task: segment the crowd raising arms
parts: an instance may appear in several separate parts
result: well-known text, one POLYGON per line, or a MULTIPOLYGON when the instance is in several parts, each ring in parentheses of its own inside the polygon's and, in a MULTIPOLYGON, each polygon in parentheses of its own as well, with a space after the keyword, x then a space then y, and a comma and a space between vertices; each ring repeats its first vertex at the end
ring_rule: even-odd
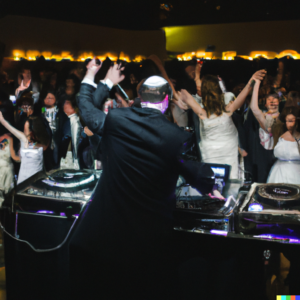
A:
MULTIPOLYGON (((207 102, 205 98, 210 96, 213 98, 217 98, 217 95, 214 94, 210 95, 206 95, 204 89, 205 91, 205 76, 201 85, 201 92, 202 98, 203 108, 199 104, 186 90, 182 90, 179 93, 183 102, 190 108, 198 115, 200 119, 206 119, 212 114, 216 113, 217 115, 222 114, 222 111, 226 113, 231 116, 233 112, 240 108, 243 104, 247 96, 251 90, 251 84, 252 80, 262 80, 266 74, 266 70, 260 70, 253 74, 253 75, 247 84, 242 91, 235 100, 234 102, 230 103, 225 107, 223 99, 215 99, 219 102, 215 110, 208 107, 207 102)), ((218 81, 217 77, 215 81, 218 81)))

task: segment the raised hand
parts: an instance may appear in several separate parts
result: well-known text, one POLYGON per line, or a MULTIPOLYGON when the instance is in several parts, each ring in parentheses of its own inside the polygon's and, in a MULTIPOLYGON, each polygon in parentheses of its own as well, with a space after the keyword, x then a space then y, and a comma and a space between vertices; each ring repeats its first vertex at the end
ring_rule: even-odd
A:
POLYGON ((91 73, 90 74, 95 76, 97 72, 98 72, 102 65, 102 64, 101 60, 99 66, 96 62, 96 59, 94 58, 86 65, 87 71, 87 73, 91 73))
POLYGON ((182 93, 179 91, 175 93, 174 96, 173 102, 180 108, 183 110, 187 110, 189 108, 187 104, 182 100, 182 93))
POLYGON ((252 81, 253 79, 256 82, 261 82, 264 78, 267 72, 266 70, 260 70, 256 72, 255 72, 250 80, 250 84, 252 81))
POLYGON ((28 86, 25 86, 23 81, 22 79, 20 86, 16 89, 15 94, 17 97, 19 93, 20 92, 28 88, 29 84, 28 86))
POLYGON ((121 64, 114 64, 114 65, 110 67, 106 75, 104 80, 109 79, 110 79, 113 84, 114 85, 115 85, 122 81, 125 77, 125 75, 121 74, 121 71, 123 71, 125 67, 121 67, 121 64))

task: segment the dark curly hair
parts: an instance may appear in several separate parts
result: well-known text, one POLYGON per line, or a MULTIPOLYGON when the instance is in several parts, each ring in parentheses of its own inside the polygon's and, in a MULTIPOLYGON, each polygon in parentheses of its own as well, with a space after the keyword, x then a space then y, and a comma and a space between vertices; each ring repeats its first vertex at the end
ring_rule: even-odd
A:
POLYGON ((44 123, 42 117, 38 116, 29 116, 26 121, 30 122, 29 123, 29 128, 31 132, 31 138, 33 142, 36 142, 42 145, 48 146, 50 142, 50 137, 47 131, 44 123))
POLYGON ((225 107, 224 96, 221 89, 219 85, 219 79, 215 76, 211 75, 207 75, 203 78, 201 86, 202 102, 202 103, 207 113, 207 117, 210 117, 210 115, 215 114, 218 116, 222 115, 222 113, 226 111, 225 107))
POLYGON ((280 120, 283 124, 283 132, 285 132, 288 130, 286 126, 286 117, 291 114, 296 117, 296 128, 299 132, 300 128, 300 111, 298 107, 284 107, 284 108, 279 117, 280 120))

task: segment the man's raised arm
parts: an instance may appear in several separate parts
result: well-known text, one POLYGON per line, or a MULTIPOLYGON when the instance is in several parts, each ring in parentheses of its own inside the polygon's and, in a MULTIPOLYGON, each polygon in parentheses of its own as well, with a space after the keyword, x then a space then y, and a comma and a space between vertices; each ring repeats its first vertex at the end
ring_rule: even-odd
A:
POLYGON ((102 135, 102 132, 106 116, 106 115, 102 110, 102 106, 108 97, 109 95, 109 91, 113 86, 113 85, 117 84, 124 79, 124 75, 120 73, 124 68, 120 69, 120 65, 116 64, 109 69, 104 80, 99 83, 98 86, 94 83, 94 79, 96 74, 101 67, 101 62, 100 65, 96 64, 96 61, 94 57, 87 65, 87 71, 85 76, 81 84, 80 91, 77 97, 77 102, 80 112, 81 116, 88 127, 94 134, 102 135))
POLYGON ((94 94, 97 86, 94 82, 95 75, 101 67, 101 62, 98 66, 94 58, 88 63, 87 67, 87 71, 85 76, 81 84, 80 90, 77 96, 77 102, 80 112, 81 116, 88 127, 93 133, 101 135, 102 133, 104 123, 106 115, 100 108, 95 106, 94 99, 94 94))

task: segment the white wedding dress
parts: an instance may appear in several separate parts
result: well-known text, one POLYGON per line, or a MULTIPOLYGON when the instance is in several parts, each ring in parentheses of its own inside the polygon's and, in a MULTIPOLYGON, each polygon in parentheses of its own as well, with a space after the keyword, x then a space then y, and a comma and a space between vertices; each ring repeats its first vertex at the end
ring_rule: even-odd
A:
POLYGON ((4 192, 4 193, 8 193, 13 187, 14 177, 14 170, 13 165, 11 160, 10 149, 10 143, 9 139, 3 139, 0 144, 1 144, 0 155, 0 190, 4 192))
POLYGON ((201 139, 199 145, 203 162, 207 163, 211 163, 226 164, 231 165, 230 179, 238 179, 238 133, 236 128, 232 120, 231 116, 225 113, 220 116, 212 115, 206 119, 200 119, 200 135, 201 139))
POLYGON ((274 164, 270 171, 267 182, 270 183, 283 183, 296 184, 300 184, 300 156, 298 148, 298 144, 295 140, 294 142, 284 140, 283 138, 279 138, 278 142, 274 149, 274 155, 278 159, 274 164))
POLYGON ((24 147, 24 143, 25 142, 21 141, 21 147, 20 151, 21 163, 18 178, 17 184, 19 184, 28 178, 39 172, 43 170, 43 147, 37 148, 30 147, 26 148, 24 147))

